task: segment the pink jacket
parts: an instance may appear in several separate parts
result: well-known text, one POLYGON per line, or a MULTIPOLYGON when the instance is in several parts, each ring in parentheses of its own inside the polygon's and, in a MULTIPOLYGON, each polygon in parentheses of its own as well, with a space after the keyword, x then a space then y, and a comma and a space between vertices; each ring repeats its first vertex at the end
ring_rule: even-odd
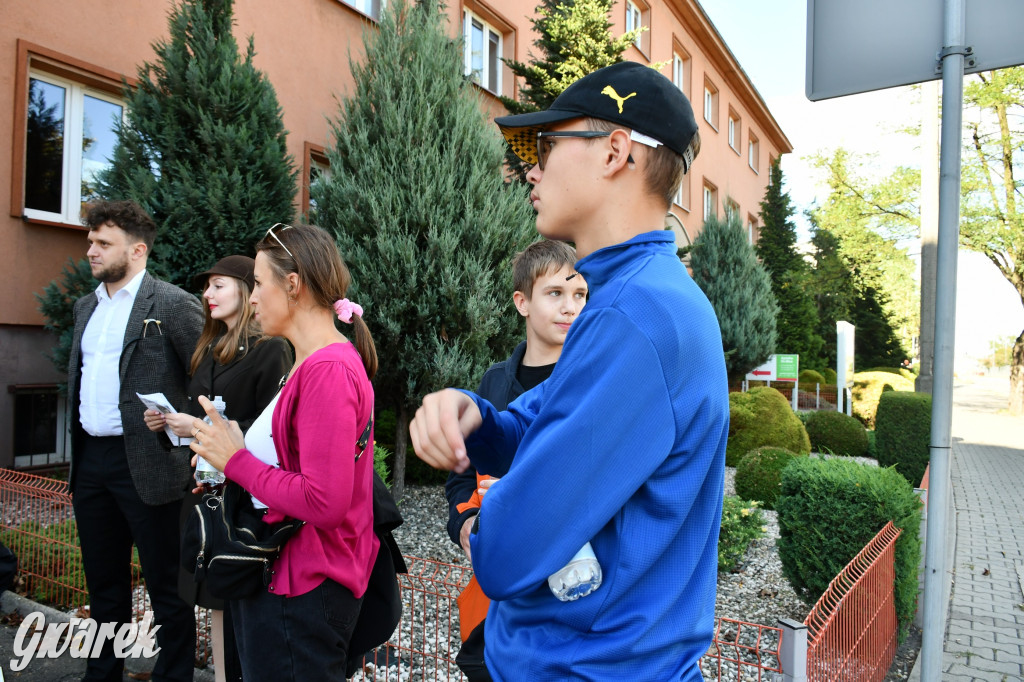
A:
POLYGON ((356 443, 372 413, 374 394, 359 355, 351 343, 335 343, 314 353, 299 366, 283 388, 273 415, 272 433, 281 469, 266 465, 245 449, 239 450, 228 462, 224 473, 270 507, 264 520, 270 524, 291 516, 307 522, 287 543, 275 566, 269 590, 281 596, 297 596, 310 591, 329 578, 347 587, 357 598, 363 595, 380 544, 373 531, 372 498, 372 447, 356 462, 356 443))

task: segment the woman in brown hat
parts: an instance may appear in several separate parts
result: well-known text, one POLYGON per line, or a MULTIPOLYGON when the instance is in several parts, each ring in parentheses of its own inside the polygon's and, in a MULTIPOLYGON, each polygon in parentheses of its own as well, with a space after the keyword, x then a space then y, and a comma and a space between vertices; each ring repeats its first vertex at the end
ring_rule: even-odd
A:
MULTIPOLYGON (((227 417, 238 422, 244 433, 277 394, 281 381, 291 366, 291 353, 284 339, 265 336, 254 316, 249 300, 254 284, 254 259, 234 254, 222 259, 206 271, 194 276, 196 287, 204 287, 202 295, 205 314, 204 327, 191 360, 188 412, 163 415, 154 409, 145 412, 145 421, 150 430, 158 432, 168 427, 179 437, 190 437, 195 416, 203 417, 204 412, 197 400, 200 395, 213 399, 221 397, 227 417)), ((213 609, 213 639, 216 681, 241 679, 236 647, 230 623, 224 623, 225 602, 208 594, 201 583, 196 583, 192 574, 181 570, 179 577, 179 593, 185 601, 213 609)), ((184 500, 183 519, 201 499, 201 495, 188 495, 184 500)))

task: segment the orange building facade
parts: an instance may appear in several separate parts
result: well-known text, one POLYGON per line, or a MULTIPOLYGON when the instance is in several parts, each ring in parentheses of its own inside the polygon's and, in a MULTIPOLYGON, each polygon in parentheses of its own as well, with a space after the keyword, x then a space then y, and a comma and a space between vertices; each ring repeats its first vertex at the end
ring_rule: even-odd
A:
MULTIPOLYGON (((79 221, 81 205, 89 198, 90 178, 105 165, 113 144, 112 123, 123 114, 122 79, 132 84, 140 63, 155 59, 151 43, 167 37, 168 2, 125 3, 114 0, 8 0, 0 24, 0 202, 8 205, 0 214, 0 252, 6 255, 0 311, 0 458, 0 467, 32 468, 66 461, 64 406, 55 386, 65 379, 47 357, 55 339, 43 329, 36 296, 59 275, 69 260, 85 256, 87 234, 79 221), (61 143, 56 151, 40 142, 39 121, 58 127, 61 143)), ((612 10, 612 32, 618 35, 637 24, 649 27, 625 57, 645 64, 664 63, 660 69, 690 97, 700 126, 703 149, 677 195, 677 240, 694 239, 707 213, 737 212, 754 240, 770 162, 792 149, 789 141, 696 0, 619 0, 612 10)), ((242 46, 250 35, 255 38, 255 65, 266 73, 276 90, 288 136, 288 147, 302 173, 295 200, 300 212, 308 210, 308 185, 327 164, 322 151, 330 144, 329 121, 337 116, 338 98, 351 94, 353 86, 348 59, 362 59, 364 31, 373 30, 382 0, 238 0, 235 4, 235 34, 242 46)), ((495 94, 516 97, 517 83, 502 58, 529 61, 535 37, 531 22, 538 0, 455 0, 448 7, 450 33, 465 35, 465 68, 477 82, 483 108, 491 116, 505 112, 495 94)))

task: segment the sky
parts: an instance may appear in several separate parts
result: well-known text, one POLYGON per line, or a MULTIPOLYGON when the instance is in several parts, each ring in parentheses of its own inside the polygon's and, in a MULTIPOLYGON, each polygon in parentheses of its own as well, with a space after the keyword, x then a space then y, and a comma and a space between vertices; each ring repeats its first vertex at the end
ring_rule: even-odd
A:
MULTIPOLYGON (((827 189, 809 161, 812 156, 842 147, 858 154, 871 156, 871 166, 881 173, 900 164, 918 166, 922 154, 913 137, 897 132, 906 126, 921 124, 919 92, 907 86, 815 102, 805 97, 807 0, 698 0, 793 145, 793 153, 782 156, 782 167, 788 191, 798 214, 797 225, 801 240, 807 238, 807 224, 801 213, 827 197, 827 189)), ((955 349, 958 360, 986 354, 991 339, 1019 334, 1024 327, 1024 308, 1012 286, 983 255, 960 249, 957 270, 957 312, 955 349)))

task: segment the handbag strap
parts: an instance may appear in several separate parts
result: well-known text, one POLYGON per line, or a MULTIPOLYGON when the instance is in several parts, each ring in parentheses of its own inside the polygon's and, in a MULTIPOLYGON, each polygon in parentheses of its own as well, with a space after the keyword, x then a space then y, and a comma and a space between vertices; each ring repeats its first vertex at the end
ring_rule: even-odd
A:
POLYGON ((364 430, 357 441, 356 445, 359 451, 355 457, 355 461, 358 462, 362 455, 365 454, 374 422, 371 409, 371 415, 364 430))

